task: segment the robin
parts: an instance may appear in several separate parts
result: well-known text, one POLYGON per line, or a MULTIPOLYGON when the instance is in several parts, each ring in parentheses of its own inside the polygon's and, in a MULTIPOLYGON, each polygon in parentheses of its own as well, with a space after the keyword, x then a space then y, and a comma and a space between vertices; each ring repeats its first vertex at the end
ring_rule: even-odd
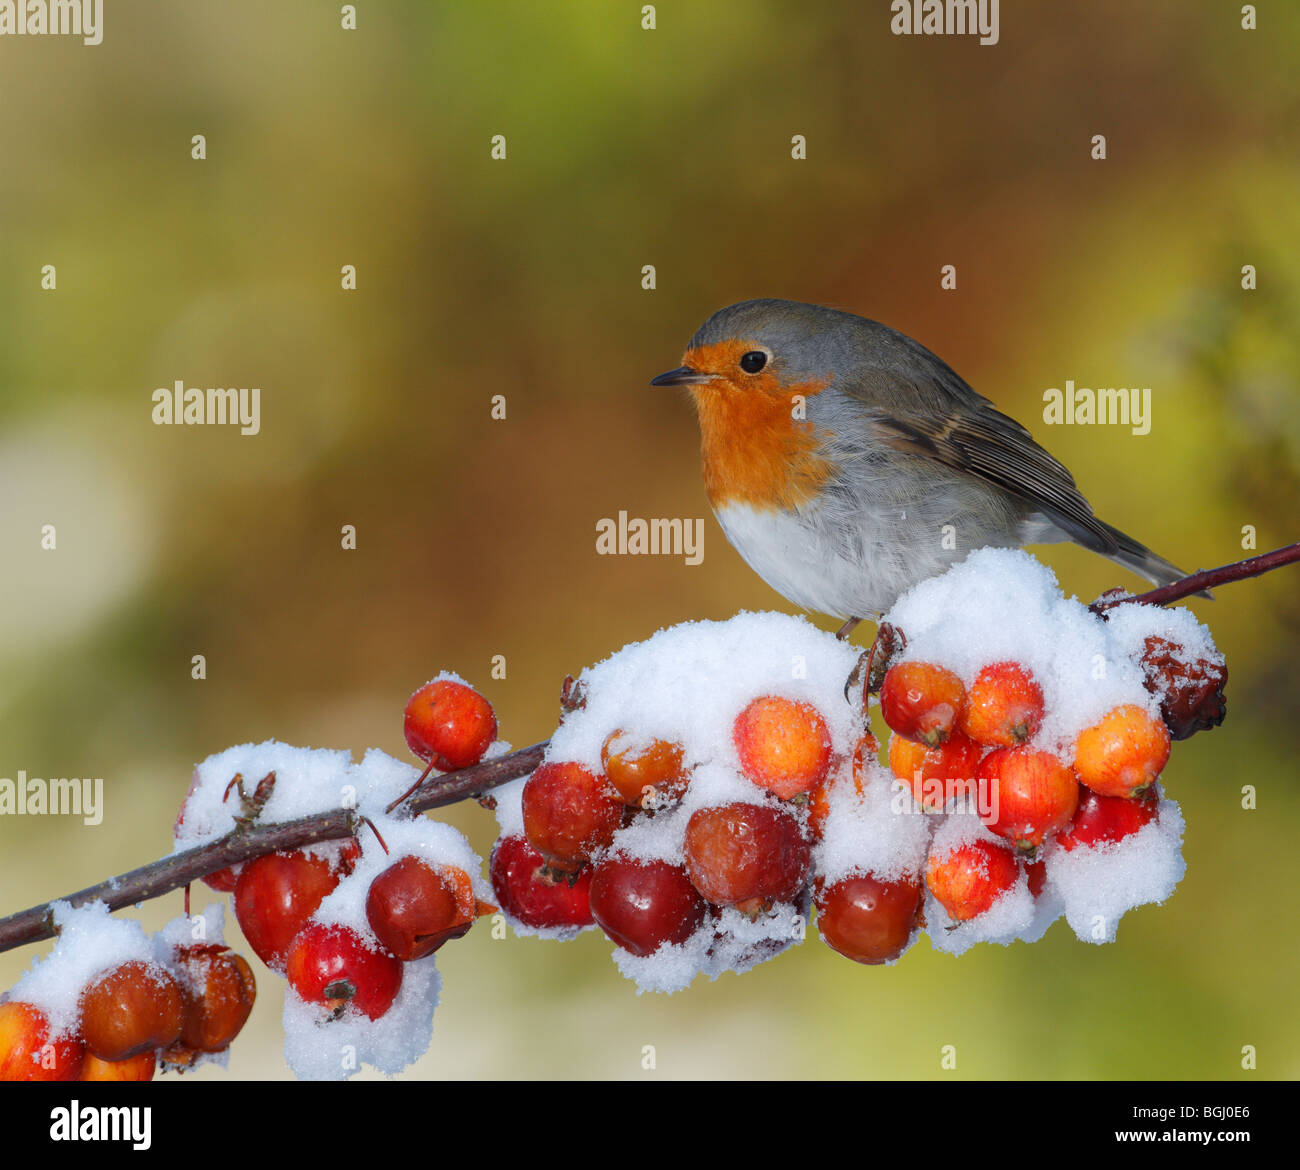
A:
POLYGON ((863 618, 879 619, 903 592, 981 547, 1073 541, 1160 585, 1186 574, 1129 536, 1097 519, 1067 469, 925 347, 885 325, 843 311, 777 299, 757 299, 728 306, 709 318, 691 340, 680 367, 652 379, 653 386, 687 386, 695 403, 702 435, 703 475, 709 502, 729 542, 768 584, 797 606, 845 620, 842 638, 863 618))

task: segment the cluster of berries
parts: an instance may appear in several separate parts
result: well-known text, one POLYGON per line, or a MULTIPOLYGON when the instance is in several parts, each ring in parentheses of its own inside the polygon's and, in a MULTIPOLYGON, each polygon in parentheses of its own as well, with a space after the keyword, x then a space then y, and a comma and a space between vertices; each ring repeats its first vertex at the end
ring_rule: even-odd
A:
POLYGON ((1023 861, 1031 894, 1040 896, 1046 877, 1045 863, 1035 858, 1049 839, 1065 850, 1121 840, 1156 817, 1158 797, 1155 784, 1170 754, 1170 735, 1163 722, 1135 704, 1119 705, 1076 737, 1072 767, 1053 752, 1029 745, 1045 718, 1043 692, 1030 671, 1016 662, 1001 662, 982 667, 968 691, 957 674, 933 663, 910 661, 889 667, 880 692, 881 712, 890 729, 889 764, 894 776, 907 785, 920 808, 934 812, 965 805, 976 812, 984 826, 1006 846, 975 838, 928 857, 924 876, 927 887, 954 921, 966 921, 986 912, 1016 884, 1023 861))
POLYGON ((82 919, 99 941, 109 932, 108 949, 121 956, 93 974, 86 969, 84 953, 78 957, 68 954, 76 946, 61 944, 18 985, 13 997, 0 1004, 0 1080, 89 1081, 142 1081, 152 1079, 158 1066, 182 1072, 206 1057, 222 1056, 247 1021, 256 997, 255 978, 245 958, 218 942, 176 941, 190 922, 182 918, 151 939, 137 928, 115 932, 91 910, 73 911, 63 903, 60 914, 65 928, 74 921, 73 937, 82 919))
MULTIPOLYGON (((813 853, 806 794, 824 782, 832 766, 832 744, 826 721, 812 704, 768 694, 750 702, 735 720, 733 732, 743 774, 756 788, 753 798, 695 808, 682 824, 680 815, 672 819, 683 831, 680 861, 617 848, 615 840, 633 843, 678 813, 692 783, 681 744, 616 728, 603 739, 599 773, 572 762, 547 762, 529 777, 520 795, 524 834, 503 836, 494 849, 491 866, 494 890, 504 909, 525 927, 563 929, 597 924, 617 945, 634 956, 648 956, 664 945, 685 944, 708 922, 716 946, 726 928, 720 911, 728 907, 753 921, 781 904, 797 909, 807 891, 813 853)), ((665 853, 675 844, 664 836, 665 853)))
MULTIPOLYGON (((362 848, 353 838, 337 845, 269 854, 203 879, 216 890, 233 892, 236 917, 253 951, 272 970, 283 974, 302 1001, 324 1006, 335 1019, 349 1007, 375 1021, 391 1008, 402 986, 403 964, 430 956, 449 940, 463 936, 479 915, 497 909, 476 899, 473 880, 463 868, 408 852, 394 859, 367 882, 364 913, 370 937, 357 927, 315 918, 323 901, 355 870, 362 848)), ((403 713, 407 745, 434 770, 447 771, 475 765, 495 740, 497 725, 491 706, 480 694, 457 680, 437 679, 416 691, 403 713)), ((256 815, 264 806, 276 779, 272 773, 261 781, 251 797, 244 797, 239 776, 232 781, 246 803, 246 815, 256 815)), ((182 807, 178 827, 185 821, 182 807)))
MULTIPOLYGON (((293 748, 274 742, 229 749, 198 766, 174 824, 177 848, 187 848, 235 830, 353 805, 374 831, 373 837, 344 839, 268 854, 205 876, 208 887, 232 895, 235 915, 250 947, 268 968, 286 978, 295 995, 285 998, 286 1051, 301 1076, 339 1076, 356 1071, 335 1058, 350 1045, 383 1071, 397 1071, 426 1048, 437 991, 437 970, 426 962, 445 942, 463 936, 481 914, 495 912, 480 874, 481 862, 456 830, 394 808, 412 788, 413 769, 374 750, 358 766, 344 753, 293 748), (245 786, 245 775, 263 775, 256 785, 245 786)), ((176 943, 164 956, 133 923, 113 919, 99 903, 74 914, 103 914, 98 930, 88 931, 79 917, 61 925, 55 950, 43 961, 40 985, 58 986, 58 1026, 39 1003, 22 1000, 23 983, 0 1009, 0 1077, 97 1079, 153 1076, 154 1068, 183 1069, 225 1050, 251 1011, 256 986, 248 962, 224 946, 203 942, 176 943), (122 950, 122 931, 134 931, 135 949, 124 961, 112 961, 122 950), (70 980, 85 983, 74 1012, 67 1007, 70 980)), ((416 691, 404 709, 406 741, 430 771, 452 771, 477 763, 494 744, 497 722, 488 701, 460 680, 443 676, 416 691)))
POLYGON ((1187 612, 1137 606, 1110 624, 1059 593, 1046 570, 1017 553, 1003 563, 991 558, 920 588, 903 614, 919 629, 922 658, 898 645, 878 677, 881 715, 890 732, 886 765, 868 725, 874 699, 844 704, 843 647, 796 620, 744 614, 728 623, 691 623, 627 648, 582 676, 580 701, 567 711, 537 772, 498 795, 499 838, 490 861, 495 898, 517 929, 564 937, 595 925, 614 942, 616 964, 643 989, 677 990, 695 974, 744 969, 800 940, 811 906, 824 942, 862 964, 893 963, 926 930, 935 948, 958 952, 977 941, 1035 940, 1063 912, 1082 939, 1109 941, 1119 917, 1133 906, 1166 898, 1182 874, 1180 812, 1157 786, 1173 740, 1222 720, 1225 669, 1207 634, 1187 612), (1027 615, 1021 630, 969 601, 971 580, 1027 615), (1025 657, 978 658, 985 646, 1024 648, 1025 657))

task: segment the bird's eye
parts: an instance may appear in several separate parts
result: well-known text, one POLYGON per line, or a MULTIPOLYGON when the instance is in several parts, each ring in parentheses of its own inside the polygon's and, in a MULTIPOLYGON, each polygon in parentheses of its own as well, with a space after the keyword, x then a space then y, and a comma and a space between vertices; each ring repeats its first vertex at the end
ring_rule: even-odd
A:
POLYGON ((751 351, 746 353, 740 358, 739 365, 746 372, 750 374, 756 374, 764 367, 767 361, 767 354, 761 351, 751 351))

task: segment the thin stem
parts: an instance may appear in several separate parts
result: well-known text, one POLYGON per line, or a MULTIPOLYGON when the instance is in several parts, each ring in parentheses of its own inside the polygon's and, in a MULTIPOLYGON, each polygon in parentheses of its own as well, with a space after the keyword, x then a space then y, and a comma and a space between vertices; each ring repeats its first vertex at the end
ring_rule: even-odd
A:
POLYGON ((1204 570, 1142 594, 1100 599, 1089 607, 1093 612, 1102 613, 1118 605, 1135 603, 1154 604, 1166 604, 1186 598, 1212 587, 1260 575, 1271 570, 1300 561, 1300 542, 1251 558, 1214 569, 1204 570))

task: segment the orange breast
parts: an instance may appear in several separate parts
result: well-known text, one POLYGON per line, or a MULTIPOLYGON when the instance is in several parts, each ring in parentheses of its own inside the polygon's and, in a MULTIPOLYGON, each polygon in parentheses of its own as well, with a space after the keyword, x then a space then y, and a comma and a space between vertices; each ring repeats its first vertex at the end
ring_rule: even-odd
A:
POLYGON ((823 454, 815 425, 796 416, 796 395, 807 399, 824 390, 830 379, 783 386, 773 373, 748 376, 738 372, 739 355, 757 346, 739 340, 687 351, 684 364, 721 375, 714 382, 690 387, 698 413, 702 437, 703 476, 710 503, 716 509, 729 504, 746 504, 758 510, 792 509, 816 496, 833 473, 833 464, 823 454))

